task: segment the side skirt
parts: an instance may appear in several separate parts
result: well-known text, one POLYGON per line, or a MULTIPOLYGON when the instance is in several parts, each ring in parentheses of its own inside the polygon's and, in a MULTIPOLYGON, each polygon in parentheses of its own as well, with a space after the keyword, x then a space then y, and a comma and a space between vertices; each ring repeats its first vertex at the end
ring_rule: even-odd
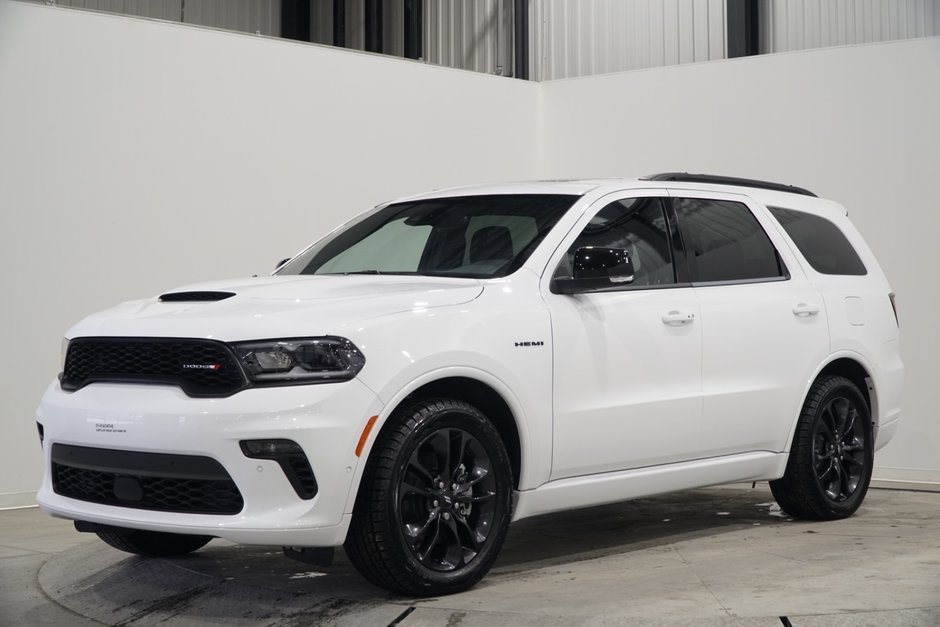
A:
POLYGON ((707 459, 593 475, 562 479, 546 483, 536 489, 516 492, 513 520, 571 509, 601 505, 682 490, 734 482, 776 479, 783 476, 787 461, 787 453, 753 452, 707 459))

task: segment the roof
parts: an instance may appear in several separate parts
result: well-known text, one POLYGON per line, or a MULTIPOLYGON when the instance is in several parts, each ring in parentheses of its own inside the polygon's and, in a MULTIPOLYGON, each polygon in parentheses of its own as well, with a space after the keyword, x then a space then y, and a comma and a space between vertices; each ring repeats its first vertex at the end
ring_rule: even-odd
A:
POLYGON ((764 204, 784 206, 794 208, 813 208, 818 210, 825 204, 845 214, 845 209, 836 203, 818 198, 815 194, 804 188, 759 180, 722 176, 681 173, 666 173, 636 178, 563 179, 515 182, 461 187, 438 190, 397 200, 396 202, 449 197, 510 194, 566 194, 580 196, 596 191, 601 193, 635 189, 660 189, 664 188, 742 194, 755 199, 764 204))

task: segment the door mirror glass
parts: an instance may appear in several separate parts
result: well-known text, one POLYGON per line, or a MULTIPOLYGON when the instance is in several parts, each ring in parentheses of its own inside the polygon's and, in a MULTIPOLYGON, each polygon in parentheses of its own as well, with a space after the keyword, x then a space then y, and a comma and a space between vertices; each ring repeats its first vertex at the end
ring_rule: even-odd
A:
POLYGON ((628 285, 634 281, 634 267, 628 251, 624 249, 589 246, 578 248, 574 254, 571 277, 559 277, 554 280, 554 286, 558 293, 568 294, 601 290, 628 285))

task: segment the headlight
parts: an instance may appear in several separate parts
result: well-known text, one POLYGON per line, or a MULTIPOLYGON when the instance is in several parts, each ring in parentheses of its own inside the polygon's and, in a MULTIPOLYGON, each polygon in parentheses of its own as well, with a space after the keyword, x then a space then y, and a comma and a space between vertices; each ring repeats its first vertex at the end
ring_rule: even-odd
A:
POLYGON ((232 346, 251 382, 272 384, 313 383, 320 381, 344 381, 354 378, 365 364, 365 358, 352 342, 344 338, 328 336, 327 337, 269 340, 238 343, 232 346))

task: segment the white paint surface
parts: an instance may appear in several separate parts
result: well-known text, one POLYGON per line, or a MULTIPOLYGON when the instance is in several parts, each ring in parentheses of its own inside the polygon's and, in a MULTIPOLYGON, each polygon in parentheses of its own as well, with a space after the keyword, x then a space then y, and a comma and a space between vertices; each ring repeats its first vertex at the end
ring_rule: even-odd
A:
POLYGON ((0 363, 5 453, 0 459, 0 507, 30 504, 40 480, 41 464, 32 417, 42 391, 57 370, 60 336, 75 321, 97 309, 195 281, 263 273, 328 229, 368 206, 392 197, 452 185, 536 177, 626 175, 668 170, 708 171, 793 182, 843 202, 880 259, 899 296, 908 382, 904 420, 894 442, 879 454, 879 476, 940 481, 940 424, 932 407, 933 354, 937 346, 931 314, 940 305, 926 264, 939 226, 929 185, 939 168, 940 124, 935 105, 940 99, 940 38, 804 52, 537 84, 428 66, 403 60, 190 27, 0 0, 0 261, 2 265, 0 331, 6 357, 0 363))

